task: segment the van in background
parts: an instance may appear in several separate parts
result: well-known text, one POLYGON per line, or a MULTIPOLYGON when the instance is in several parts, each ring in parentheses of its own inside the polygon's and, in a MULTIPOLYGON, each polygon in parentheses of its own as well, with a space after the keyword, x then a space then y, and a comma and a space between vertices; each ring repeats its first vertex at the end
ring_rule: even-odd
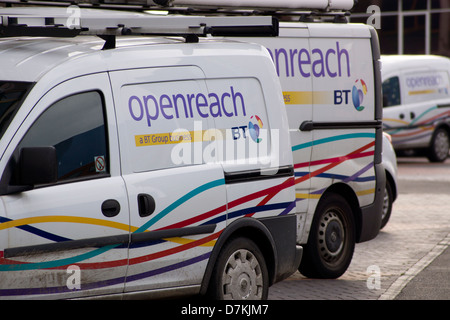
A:
POLYGON ((383 82, 382 86, 383 94, 383 122, 384 130, 392 136, 392 142, 395 150, 401 154, 411 154, 411 150, 416 154, 425 156, 432 162, 442 162, 447 159, 450 148, 450 59, 445 57, 428 55, 396 55, 394 56, 382 56, 382 76, 383 82))

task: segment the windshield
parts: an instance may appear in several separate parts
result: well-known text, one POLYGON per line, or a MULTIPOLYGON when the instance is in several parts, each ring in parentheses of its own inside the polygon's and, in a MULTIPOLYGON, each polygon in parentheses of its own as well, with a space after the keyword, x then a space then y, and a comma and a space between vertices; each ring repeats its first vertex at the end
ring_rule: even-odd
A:
POLYGON ((0 138, 1 138, 11 122, 13 118, 20 106, 24 97, 33 84, 29 82, 20 82, 0 81, 0 138))

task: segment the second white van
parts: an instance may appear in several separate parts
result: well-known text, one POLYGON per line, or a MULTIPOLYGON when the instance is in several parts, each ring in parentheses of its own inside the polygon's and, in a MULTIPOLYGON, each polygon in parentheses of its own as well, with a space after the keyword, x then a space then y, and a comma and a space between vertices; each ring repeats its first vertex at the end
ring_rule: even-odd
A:
POLYGON ((432 162, 441 162, 448 158, 450 146, 450 59, 438 56, 412 55, 400 55, 396 56, 382 56, 383 95, 384 113, 383 120, 384 130, 392 136, 392 143, 397 151, 412 151, 425 156, 432 162))

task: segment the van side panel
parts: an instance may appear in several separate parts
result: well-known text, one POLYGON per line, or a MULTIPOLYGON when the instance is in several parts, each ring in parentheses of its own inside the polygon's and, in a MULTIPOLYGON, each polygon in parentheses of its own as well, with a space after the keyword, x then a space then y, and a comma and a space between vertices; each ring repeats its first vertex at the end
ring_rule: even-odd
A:
MULTIPOLYGON (((361 231, 366 229, 361 224, 369 220, 360 216, 362 208, 375 206, 379 209, 380 199, 379 191, 384 189, 384 179, 377 171, 377 167, 381 160, 381 102, 377 92, 380 90, 379 78, 379 52, 376 35, 366 25, 285 23, 280 25, 280 37, 272 39, 251 38, 251 40, 262 44, 267 48, 272 58, 282 86, 289 122, 296 180, 296 209, 299 216, 298 235, 298 242, 302 244, 307 242, 310 227, 317 203, 330 186, 339 183, 344 183, 350 186, 358 200, 354 210, 361 231)), ((378 220, 379 213, 374 209, 370 215, 375 214, 374 220, 378 220)), ((370 231, 371 235, 360 237, 367 240, 375 235, 370 231)))
MULTIPOLYGON (((295 212, 293 181, 292 155, 283 151, 291 147, 285 126, 286 118, 273 107, 282 105, 282 96, 264 94, 273 91, 273 82, 267 74, 267 69, 246 68, 245 65, 255 65, 255 59, 260 59, 261 65, 273 66, 268 57, 231 57, 236 70, 218 69, 216 61, 206 58, 202 60, 187 58, 183 61, 184 67, 151 68, 111 71, 110 76, 114 95, 121 151, 122 173, 127 189, 130 205, 130 222, 131 240, 129 254, 130 260, 124 292, 185 286, 200 285, 212 253, 222 249, 215 243, 229 225, 243 218, 260 219, 278 219, 295 212), (153 211, 145 215, 148 203, 154 201, 153 211)), ((293 248, 289 253, 295 258, 281 263, 284 254, 275 252, 268 259, 275 267, 272 276, 277 281, 294 271, 298 265, 299 253, 295 249, 295 237, 277 232, 277 237, 270 237, 274 247, 285 245, 293 248)))

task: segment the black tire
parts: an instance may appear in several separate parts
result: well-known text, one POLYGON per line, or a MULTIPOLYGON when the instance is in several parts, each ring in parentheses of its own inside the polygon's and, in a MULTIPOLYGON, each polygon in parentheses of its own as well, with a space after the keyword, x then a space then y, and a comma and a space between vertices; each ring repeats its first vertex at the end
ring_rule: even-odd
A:
POLYGON ((393 195, 392 188, 390 183, 387 179, 386 181, 385 192, 383 204, 382 215, 380 230, 385 227, 388 222, 390 218, 391 213, 393 204, 393 195))
POLYGON ((265 300, 268 296, 269 283, 268 270, 263 256, 259 248, 252 240, 242 237, 230 239, 224 246, 219 255, 213 270, 208 291, 208 296, 213 299, 218 300, 265 300))
POLYGON ((442 162, 446 160, 448 156, 450 148, 450 140, 448 132, 443 128, 438 128, 434 133, 429 147, 427 156, 430 162, 442 162))
POLYGON ((333 279, 340 277, 347 269, 352 259, 355 245, 355 226, 353 213, 350 207, 343 197, 337 194, 329 194, 319 202, 312 224, 309 236, 308 242, 304 249, 304 254, 299 269, 302 274, 310 278, 333 279))

